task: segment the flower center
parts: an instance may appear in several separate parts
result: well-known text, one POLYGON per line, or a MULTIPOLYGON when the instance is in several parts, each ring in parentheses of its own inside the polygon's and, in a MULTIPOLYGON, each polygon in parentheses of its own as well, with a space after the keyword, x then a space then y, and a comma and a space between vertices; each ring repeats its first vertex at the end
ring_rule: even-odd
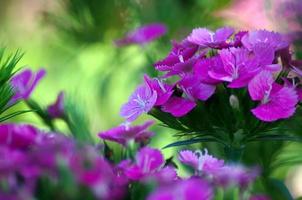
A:
POLYGON ((272 85, 270 85, 269 89, 264 92, 264 96, 261 102, 263 104, 265 104, 269 102, 270 101, 270 97, 269 99, 272 88, 272 85))
POLYGON ((199 150, 195 151, 196 156, 197 154, 198 160, 198 165, 197 169, 200 173, 203 169, 204 163, 205 163, 205 159, 208 154, 207 148, 206 150, 205 148, 204 152, 203 152, 199 150))

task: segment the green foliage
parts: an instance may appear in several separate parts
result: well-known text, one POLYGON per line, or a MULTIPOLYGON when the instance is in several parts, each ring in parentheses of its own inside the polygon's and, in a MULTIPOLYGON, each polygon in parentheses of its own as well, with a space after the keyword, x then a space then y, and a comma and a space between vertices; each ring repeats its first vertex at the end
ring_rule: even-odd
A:
POLYGON ((50 200, 56 199, 57 200, 92 200, 96 199, 96 198, 90 190, 84 186, 80 185, 77 185, 76 181, 74 180, 74 176, 68 167, 62 163, 60 167, 59 173, 57 174, 57 178, 50 177, 49 175, 45 174, 45 176, 40 178, 38 182, 37 187, 35 190, 35 195, 37 199, 50 200))
POLYGON ((53 131, 55 131, 56 130, 54 125, 53 120, 49 115, 46 109, 46 108, 41 107, 37 102, 31 99, 28 99, 26 102, 26 103, 28 106, 30 108, 37 114, 44 123, 46 125, 53 131))
POLYGON ((14 94, 11 84, 10 85, 10 80, 15 73, 16 71, 16 67, 23 55, 18 49, 14 54, 12 54, 6 55, 6 50, 4 47, 0 47, 0 98, 1 96, 0 103, 0 122, 3 122, 9 119, 22 114, 29 112, 31 112, 31 110, 16 111, 11 113, 5 114, 6 111, 10 108, 14 106, 16 102, 10 102, 10 101, 14 94))
POLYGON ((102 42, 110 32, 111 40, 115 37, 121 36, 119 32, 121 26, 131 30, 134 26, 152 22, 162 22, 170 26, 168 27, 173 33, 184 27, 192 27, 198 25, 207 25, 217 23, 218 21, 211 13, 227 4, 230 0, 217 1, 203 0, 192 0, 188 1, 180 0, 169 0, 161 1, 153 0, 149 1, 141 0, 137 1, 133 0, 106 0, 102 1, 96 0, 65 0, 59 2, 61 12, 45 12, 44 19, 55 27, 64 38, 73 40, 73 42, 85 44, 102 42), (124 25, 130 25, 130 28, 124 25))
POLYGON ((94 142, 93 141, 89 128, 89 122, 87 116, 84 115, 84 109, 79 105, 78 100, 74 102, 74 99, 70 98, 66 98, 66 100, 64 103, 64 111, 65 115, 63 119, 67 124, 73 136, 80 141, 90 142, 94 142))

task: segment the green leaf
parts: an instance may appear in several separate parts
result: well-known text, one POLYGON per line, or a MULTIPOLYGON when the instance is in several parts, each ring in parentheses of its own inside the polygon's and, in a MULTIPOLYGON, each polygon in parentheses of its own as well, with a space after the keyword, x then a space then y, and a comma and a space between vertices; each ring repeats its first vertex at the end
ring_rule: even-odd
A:
POLYGON ((70 130, 72 135, 77 139, 81 141, 88 142, 93 142, 93 139, 90 132, 89 127, 89 122, 88 118, 84 115, 84 109, 78 104, 79 100, 77 98, 77 104, 71 97, 67 98, 66 99, 64 107, 65 114, 64 119, 70 130))
POLYGON ((214 138, 200 138, 196 139, 191 139, 180 141, 175 142, 168 145, 162 148, 164 149, 172 147, 182 146, 185 145, 189 145, 197 143, 206 142, 219 142, 214 138))
POLYGON ((251 138, 247 140, 247 142, 264 141, 291 141, 302 142, 302 138, 297 136, 286 135, 282 134, 268 134, 266 135, 259 135, 252 137, 251 138))
POLYGON ((0 97, 1 95, 0 104, 0 114, 7 110, 9 107, 10 109, 10 105, 8 105, 8 104, 13 95, 12 87, 7 83, 5 83, 0 86, 0 97))
POLYGON ((47 111, 43 108, 35 101, 31 99, 29 99, 25 101, 28 107, 35 111, 35 112, 41 119, 44 123, 46 125, 53 131, 55 131, 55 127, 53 123, 52 118, 49 116, 47 111))
POLYGON ((13 72, 16 66, 23 56, 23 53, 19 53, 21 52, 18 50, 13 54, 9 55, 5 60, 5 48, 0 48, 0 85, 1 85, 7 82, 14 74, 14 72, 13 72))
POLYGON ((286 200, 294 200, 294 199, 291 195, 288 189, 284 183, 283 181, 276 179, 270 179, 270 181, 274 187, 275 186, 283 195, 285 199, 286 197, 286 200))
POLYGON ((0 122, 2 122, 14 117, 25 113, 32 112, 34 111, 32 110, 26 110, 22 111, 17 111, 9 114, 2 117, 0 117, 0 122))

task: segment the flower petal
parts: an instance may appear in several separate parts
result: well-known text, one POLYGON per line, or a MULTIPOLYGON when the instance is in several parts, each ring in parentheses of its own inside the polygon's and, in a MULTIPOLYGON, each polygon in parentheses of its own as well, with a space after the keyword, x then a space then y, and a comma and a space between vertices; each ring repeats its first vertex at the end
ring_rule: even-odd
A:
POLYGON ((191 111, 196 105, 196 103, 192 101, 179 97, 171 97, 168 102, 165 103, 162 107, 162 111, 170 113, 174 116, 176 117, 180 117, 185 115, 191 111))

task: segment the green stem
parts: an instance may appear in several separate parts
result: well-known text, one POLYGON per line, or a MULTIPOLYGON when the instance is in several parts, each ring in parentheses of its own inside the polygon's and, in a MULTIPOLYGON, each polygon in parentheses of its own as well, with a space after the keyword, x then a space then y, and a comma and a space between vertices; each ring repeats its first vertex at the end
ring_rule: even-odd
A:
POLYGON ((226 158, 228 162, 234 162, 236 163, 240 161, 244 150, 244 146, 238 147, 234 147, 236 146, 228 145, 230 146, 225 146, 224 150, 226 158))

